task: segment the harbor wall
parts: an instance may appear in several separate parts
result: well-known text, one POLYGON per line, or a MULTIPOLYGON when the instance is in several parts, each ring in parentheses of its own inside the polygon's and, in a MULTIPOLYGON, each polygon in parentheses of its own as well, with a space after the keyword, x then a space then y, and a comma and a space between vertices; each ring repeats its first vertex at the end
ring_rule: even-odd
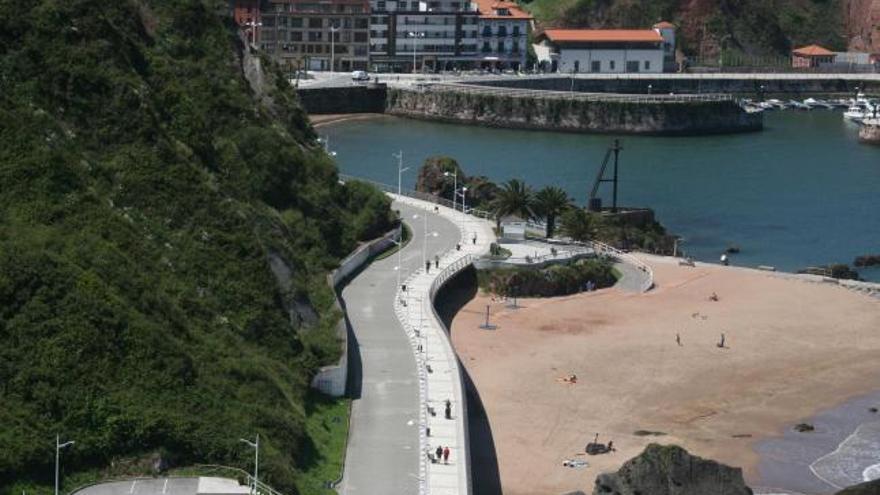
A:
POLYGON ((607 100, 567 98, 556 95, 521 96, 502 93, 461 91, 454 89, 411 90, 388 88, 385 113, 403 117, 504 128, 546 130, 567 132, 672 135, 690 135, 755 131, 763 129, 763 116, 759 113, 747 113, 733 100, 681 101, 655 101, 614 97, 607 100))
POLYGON ((654 78, 641 76, 637 78, 630 77, 610 78, 574 78, 561 76, 557 77, 523 78, 519 79, 513 78, 479 81, 471 83, 483 86, 564 91, 608 93, 643 94, 650 92, 657 94, 681 94, 722 93, 758 97, 762 95, 785 94, 793 97, 815 95, 845 94, 851 95, 860 90, 870 93, 880 93, 880 80, 872 79, 861 80, 847 78, 805 79, 789 78, 703 78, 696 75, 692 78, 682 77, 671 78, 665 77, 654 78))
POLYGON ((871 144, 880 145, 880 125, 863 125, 859 131, 859 137, 860 141, 871 144))
POLYGON ((369 84, 367 85, 297 89, 300 103, 307 113, 314 115, 329 114, 374 113, 383 113, 386 99, 386 86, 382 84, 369 84))

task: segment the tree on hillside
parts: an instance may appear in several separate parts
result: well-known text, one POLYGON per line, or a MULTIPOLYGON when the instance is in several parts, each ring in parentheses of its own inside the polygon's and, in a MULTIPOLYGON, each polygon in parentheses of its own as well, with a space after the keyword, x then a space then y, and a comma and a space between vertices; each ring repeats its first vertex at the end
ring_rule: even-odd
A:
POLYGON ((493 215, 495 216, 497 226, 500 231, 501 218, 510 215, 515 215, 527 220, 535 216, 532 209, 534 199, 531 187, 518 179, 511 179, 502 186, 491 206, 493 215))
POLYGON ((546 221, 546 237, 551 238, 554 234, 557 218, 564 212, 572 206, 572 200, 564 190, 556 186, 546 186, 535 194, 535 212, 546 221))
POLYGON ((593 219, 584 209, 578 208, 570 208, 561 215, 561 232, 565 235, 576 241, 584 242, 589 240, 594 237, 596 228, 594 224, 593 219))

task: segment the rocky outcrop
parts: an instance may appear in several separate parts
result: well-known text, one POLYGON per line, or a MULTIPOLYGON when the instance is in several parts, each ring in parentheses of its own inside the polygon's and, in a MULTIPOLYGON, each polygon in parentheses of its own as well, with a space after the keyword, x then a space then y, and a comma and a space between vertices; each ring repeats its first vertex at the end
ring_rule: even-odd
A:
POLYGON ((873 53, 880 53, 880 0, 843 0, 844 20, 849 41, 849 50, 873 53))
POLYGON ((880 480, 876 480, 864 483, 863 483, 849 487, 835 494, 836 495, 880 495, 880 480))
POLYGON ((716 462, 691 455, 681 447, 671 445, 665 446, 650 444, 642 454, 628 461, 615 473, 605 473, 597 477, 593 495, 749 495, 753 494, 752 490, 745 485, 741 469, 727 466, 716 462))
POLYGON ((761 113, 747 113, 733 100, 702 101, 695 99, 664 101, 614 95, 585 98, 554 94, 525 95, 502 91, 495 92, 469 91, 456 88, 433 88, 424 90, 388 89, 386 113, 398 116, 493 127, 591 133, 612 133, 678 135, 691 135, 753 131, 763 129, 763 119, 761 113))

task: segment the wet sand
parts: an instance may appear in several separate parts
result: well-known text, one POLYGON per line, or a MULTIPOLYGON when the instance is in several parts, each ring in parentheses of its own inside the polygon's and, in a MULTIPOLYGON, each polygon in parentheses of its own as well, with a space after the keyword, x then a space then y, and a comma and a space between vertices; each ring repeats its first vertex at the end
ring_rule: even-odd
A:
POLYGON ((541 300, 520 300, 521 309, 513 310, 480 294, 453 319, 452 340, 480 395, 494 439, 501 483, 505 494, 555 494, 576 490, 590 491, 597 473, 616 469, 651 442, 676 443, 701 456, 744 468, 748 483, 766 487, 760 478, 759 455, 755 448, 759 441, 782 436, 792 425, 878 387, 880 376, 880 305, 876 300, 835 287, 783 279, 767 273, 710 266, 682 267, 650 256, 658 287, 648 294, 631 294, 612 289, 573 296, 541 300), (616 453, 600 456, 579 455, 598 432, 603 443, 613 439, 616 453), (496 331, 479 330, 487 303, 496 331), (587 460, 588 468, 563 468, 565 459, 587 460), (563 376, 577 374, 577 384, 564 383, 563 376), (638 436, 639 430, 662 433, 658 436, 638 436), (718 347, 721 332, 725 334, 725 348, 718 347), (720 301, 708 300, 715 291, 720 301), (675 344, 679 333, 682 345, 675 344))

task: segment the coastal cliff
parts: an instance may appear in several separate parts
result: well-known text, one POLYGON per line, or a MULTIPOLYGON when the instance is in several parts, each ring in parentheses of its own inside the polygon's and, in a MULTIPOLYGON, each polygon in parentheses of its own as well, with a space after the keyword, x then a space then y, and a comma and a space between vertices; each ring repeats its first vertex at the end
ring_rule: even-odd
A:
POLYGON ((516 94, 471 92, 454 89, 434 89, 418 91, 388 88, 385 112, 397 116, 494 127, 592 133, 610 133, 676 135, 690 135, 743 132, 762 130, 763 116, 746 112, 732 100, 680 100, 670 101, 614 97, 589 99, 563 96, 521 96, 516 94))

